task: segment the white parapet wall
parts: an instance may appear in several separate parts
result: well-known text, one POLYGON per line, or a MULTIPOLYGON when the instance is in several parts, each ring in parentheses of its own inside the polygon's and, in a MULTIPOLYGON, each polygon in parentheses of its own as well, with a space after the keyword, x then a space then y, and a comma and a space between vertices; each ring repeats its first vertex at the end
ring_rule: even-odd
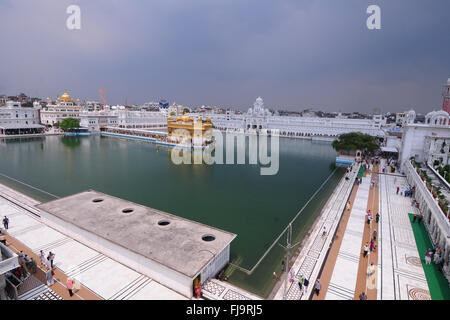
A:
POLYGON ((2 275, 7 272, 16 268, 19 266, 18 260, 18 256, 12 251, 7 247, 1 243, 0 244, 0 275, 2 275))
POLYGON ((404 163, 404 168, 407 178, 409 184, 416 187, 415 194, 415 199, 419 204, 419 208, 422 213, 424 218, 423 220, 429 234, 431 240, 434 244, 438 243, 444 250, 446 256, 443 270, 446 277, 450 282, 450 265, 449 261, 450 243, 450 222, 448 218, 438 205, 437 199, 434 199, 432 195, 426 186, 426 184, 420 177, 415 168, 409 160, 404 163))

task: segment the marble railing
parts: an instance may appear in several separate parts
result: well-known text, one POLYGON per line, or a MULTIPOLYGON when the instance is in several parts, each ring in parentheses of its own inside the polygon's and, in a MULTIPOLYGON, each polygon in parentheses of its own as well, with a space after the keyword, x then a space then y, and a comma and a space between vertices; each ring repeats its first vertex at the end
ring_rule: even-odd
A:
POLYGON ((427 163, 428 168, 432 171, 445 186, 450 190, 450 184, 442 177, 438 171, 434 169, 432 165, 429 163, 427 163))
POLYGON ((438 200, 434 198, 432 194, 426 186, 426 182, 422 180, 418 173, 417 173, 416 169, 409 160, 404 163, 406 164, 405 169, 408 178, 408 182, 412 185, 416 185, 416 195, 419 191, 421 193, 428 207, 433 215, 440 226, 442 231, 444 231, 447 236, 450 236, 450 222, 447 216, 447 213, 442 210, 438 204, 438 200))

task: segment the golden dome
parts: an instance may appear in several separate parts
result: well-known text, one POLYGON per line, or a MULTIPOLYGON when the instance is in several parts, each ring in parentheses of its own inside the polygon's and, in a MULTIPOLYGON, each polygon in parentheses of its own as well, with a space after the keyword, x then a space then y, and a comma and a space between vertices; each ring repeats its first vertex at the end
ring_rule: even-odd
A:
POLYGON ((185 114, 181 117, 180 117, 181 119, 180 120, 184 122, 188 122, 193 120, 187 115, 185 114))
POLYGON ((59 100, 63 102, 73 102, 73 100, 70 95, 66 92, 66 89, 63 94, 61 96, 59 100))

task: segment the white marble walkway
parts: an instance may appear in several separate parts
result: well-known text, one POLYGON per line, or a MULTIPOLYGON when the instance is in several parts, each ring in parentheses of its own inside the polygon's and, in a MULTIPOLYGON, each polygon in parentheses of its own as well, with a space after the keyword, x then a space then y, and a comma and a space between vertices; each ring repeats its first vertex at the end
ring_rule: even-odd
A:
POLYGON ((229 283, 215 279, 211 279, 205 283, 202 289, 202 293, 205 298, 212 300, 263 300, 259 297, 242 289, 238 288, 234 286, 229 283))
MULTIPOLYGON (((178 300, 187 298, 143 275, 70 238, 40 222, 39 218, 3 197, 7 191, 10 199, 11 193, 8 187, 0 186, 0 216, 8 215, 10 221, 8 233, 37 254, 42 250, 47 254, 51 250, 55 255, 55 266, 68 275, 73 277, 103 299, 132 300, 178 300)), ((34 201, 27 197, 27 205, 31 205, 34 201)))
MULTIPOLYGON (((349 180, 342 179, 333 192, 328 201, 325 205, 311 234, 308 238, 292 267, 294 271, 295 275, 303 275, 310 281, 306 294, 302 294, 296 281, 288 285, 287 296, 287 300, 307 300, 312 292, 316 278, 320 271, 321 267, 324 262, 327 253, 333 237, 348 200, 357 174, 359 170, 359 165, 354 165, 353 170, 349 175, 349 180), (322 232, 324 226, 327 231, 327 235, 323 237, 322 232)), ((284 291, 284 283, 275 295, 274 299, 279 300, 283 299, 284 291)))
POLYGON ((399 186, 401 191, 405 190, 407 183, 406 177, 386 175, 380 174, 380 218, 381 229, 379 236, 379 257, 378 300, 427 300, 431 298, 411 225, 408 217, 408 213, 418 213, 417 209, 412 205, 412 198, 396 194, 396 187, 399 186))
POLYGON ((365 224, 365 218, 370 188, 371 178, 371 174, 367 174, 367 176, 362 178, 362 182, 359 186, 356 195, 350 214, 332 275, 325 298, 325 300, 353 300, 357 279, 359 262, 361 255, 361 246, 365 224))

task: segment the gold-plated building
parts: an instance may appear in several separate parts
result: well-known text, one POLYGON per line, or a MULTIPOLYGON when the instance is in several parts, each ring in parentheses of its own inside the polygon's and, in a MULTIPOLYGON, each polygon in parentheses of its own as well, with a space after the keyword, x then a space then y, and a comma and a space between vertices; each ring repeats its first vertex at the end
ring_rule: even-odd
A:
POLYGON ((206 141, 211 139, 211 132, 213 125, 209 117, 204 121, 200 118, 194 119, 186 115, 178 117, 168 117, 167 125, 168 131, 168 136, 170 137, 186 139, 199 139, 202 141, 206 141))

